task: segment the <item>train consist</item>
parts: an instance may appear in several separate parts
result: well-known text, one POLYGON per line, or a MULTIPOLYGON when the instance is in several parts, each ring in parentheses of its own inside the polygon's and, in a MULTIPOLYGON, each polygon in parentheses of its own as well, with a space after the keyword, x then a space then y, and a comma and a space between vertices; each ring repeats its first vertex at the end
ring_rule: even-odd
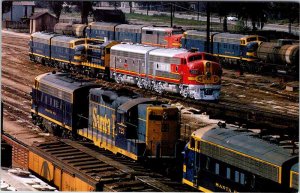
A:
POLYGON ((81 38, 85 38, 101 40, 107 39, 121 42, 125 42, 136 43, 155 46, 173 48, 179 48, 182 35, 183 31, 181 28, 170 27, 164 26, 154 26, 138 25, 126 24, 103 22, 92 22, 88 25, 82 24, 76 24, 60 23, 56 24, 54 28, 54 32, 58 34, 69 35, 81 38))
MULTIPOLYGON (((256 35, 248 35, 212 32, 209 37, 210 41, 210 53, 219 58, 220 63, 223 65, 241 67, 250 72, 261 72, 265 71, 269 72, 274 71, 291 74, 298 74, 299 70, 299 41, 298 43, 294 40, 287 40, 281 39, 274 43, 266 42, 266 38, 256 35)), ((204 51, 207 44, 207 37, 206 32, 202 32, 194 30, 185 31, 181 40, 182 48, 189 49, 193 49, 199 51, 204 51)))
MULTIPOLYGON (((266 38, 256 35, 231 34, 229 33, 211 32, 209 39, 210 39, 210 52, 219 59, 222 65, 230 67, 240 68, 252 72, 276 72, 297 75, 299 71, 298 62, 299 64, 299 41, 281 39, 273 43, 267 42, 266 38)), ((83 30, 80 34, 86 34, 76 37, 81 37, 93 39, 102 39, 106 38, 122 42, 130 42, 170 48, 184 48, 189 50, 192 49, 202 52, 206 51, 207 40, 206 36, 206 32, 193 30, 188 30, 184 32, 181 28, 176 28, 136 25, 99 22, 93 22, 83 28, 75 24, 72 32, 68 34, 78 35, 78 31, 83 30)), ((62 26, 57 30, 55 30, 56 33, 60 33, 64 27, 62 26)))
POLYGON ((190 140, 184 151, 183 178, 184 183, 205 192, 296 192, 298 191, 298 169, 298 156, 290 154, 280 146, 270 143, 259 138, 252 132, 250 132, 221 124, 216 127, 208 127, 200 129, 192 133, 190 140))
POLYGON ((172 107, 159 101, 141 97, 127 90, 121 90, 117 91, 99 88, 99 86, 89 81, 85 81, 74 78, 65 73, 46 73, 35 78, 34 86, 31 93, 32 99, 32 118, 34 123, 39 125, 58 136, 71 136, 76 139, 79 136, 93 141, 95 145, 129 157, 135 160, 145 157, 152 158, 174 158, 176 147, 179 137, 179 112, 176 107, 172 107))
POLYGON ((32 118, 34 123, 59 136, 71 136, 75 139, 79 137, 92 141, 95 145, 108 150, 114 153, 118 153, 137 161, 147 158, 151 160, 161 160, 179 159, 179 152, 183 151, 183 183, 203 191, 261 191, 294 192, 298 191, 298 156, 292 155, 281 147, 263 140, 252 132, 224 124, 220 124, 199 129, 193 132, 188 143, 184 148, 180 142, 180 115, 178 109, 162 102, 148 98, 144 98, 137 94, 126 90, 118 90, 104 89, 89 81, 85 81, 65 73, 46 73, 36 77, 32 92, 32 118))
POLYGON ((115 41, 110 41, 100 42, 96 40, 83 38, 77 38, 61 35, 37 32, 31 35, 29 56, 32 61, 38 62, 49 65, 94 77, 98 77, 115 80, 118 83, 134 84, 141 88, 153 90, 159 93, 168 92, 175 93, 198 100, 218 100, 220 95, 220 89, 222 69, 220 65, 214 61, 212 55, 200 52, 194 53, 185 49, 163 48, 134 44, 121 44, 115 41))

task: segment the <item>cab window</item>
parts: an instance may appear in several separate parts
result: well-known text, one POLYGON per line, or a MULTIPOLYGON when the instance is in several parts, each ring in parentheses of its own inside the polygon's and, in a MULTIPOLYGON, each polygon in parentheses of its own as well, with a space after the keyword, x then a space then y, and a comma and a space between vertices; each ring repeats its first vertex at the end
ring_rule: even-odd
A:
POLYGON ((189 63, 190 62, 198 60, 201 60, 202 58, 202 56, 200 55, 192 55, 194 56, 190 56, 188 59, 189 63))

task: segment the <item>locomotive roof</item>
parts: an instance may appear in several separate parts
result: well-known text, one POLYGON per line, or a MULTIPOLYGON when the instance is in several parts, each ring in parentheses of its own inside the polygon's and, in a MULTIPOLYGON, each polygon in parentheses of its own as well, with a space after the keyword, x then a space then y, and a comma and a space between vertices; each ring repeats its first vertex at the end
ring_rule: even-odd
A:
POLYGON ((38 76, 36 78, 40 83, 44 83, 45 85, 54 87, 60 90, 62 90, 69 93, 73 93, 77 89, 89 86, 96 86, 96 84, 89 81, 80 80, 70 76, 68 73, 62 73, 58 72, 54 74, 51 71, 50 73, 46 73, 38 76))
POLYGON ((154 26, 145 26, 147 27, 143 27, 142 30, 146 30, 157 31, 172 31, 176 30, 174 31, 180 30, 182 29, 176 28, 166 27, 162 27, 156 26, 158 27, 154 26))
POLYGON ((249 35, 238 34, 224 33, 217 33, 219 34, 215 34, 214 37, 214 38, 218 38, 233 39, 238 39, 238 40, 244 37, 248 36, 249 35))
MULTIPOLYGON (((207 37, 206 36, 207 32, 205 31, 191 30, 187 30, 185 33, 188 35, 203 36, 207 37)), ((220 32, 210 32, 210 35, 216 34, 220 32)))
POLYGON ((144 54, 151 50, 156 49, 158 48, 156 47, 149 46, 138 44, 131 44, 125 43, 127 44, 118 44, 111 47, 111 50, 122 51, 124 51, 136 53, 144 54))
POLYGON ((52 41, 66 42, 70 42, 74 40, 79 40, 79 38, 72 37, 68 36, 60 35, 62 36, 56 36, 52 38, 52 41))
POLYGON ((106 22, 92 22, 88 25, 95 26, 114 26, 119 24, 120 23, 106 22))
POLYGON ((135 98, 137 99, 133 99, 125 103, 120 106, 119 106, 118 110, 125 112, 125 113, 133 107, 139 104, 141 104, 155 101, 155 100, 148 98, 135 98))
POLYGON ((32 33, 31 36, 34 38, 46 39, 50 39, 52 37, 56 36, 57 34, 42 32, 34 32, 36 33, 32 33))
POLYGON ((131 24, 121 24, 115 27, 117 28, 121 28, 125 29, 123 28, 130 29, 136 29, 140 30, 141 28, 145 26, 146 25, 139 24, 135 25, 131 24))
POLYGON ((255 136, 255 134, 251 132, 243 130, 238 130, 235 128, 227 126, 227 128, 220 128, 217 126, 212 128, 207 128, 202 131, 202 129, 195 131, 192 135, 196 137, 214 144, 219 145, 232 150, 237 151, 243 154, 245 154, 276 165, 281 166, 283 162, 290 159, 292 157, 297 157, 292 155, 287 151, 277 145, 268 142, 255 136))
POLYGON ((180 54, 184 54, 188 53, 188 50, 184 49, 180 48, 182 49, 174 48, 170 49, 162 48, 158 48, 160 49, 156 49, 150 52, 149 55, 159 56, 168 57, 173 57, 180 54))

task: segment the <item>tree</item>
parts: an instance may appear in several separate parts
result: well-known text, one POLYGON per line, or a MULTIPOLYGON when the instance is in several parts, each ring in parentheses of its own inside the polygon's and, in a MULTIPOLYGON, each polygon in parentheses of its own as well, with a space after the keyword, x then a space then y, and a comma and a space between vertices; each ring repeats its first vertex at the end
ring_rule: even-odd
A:
POLYGON ((52 12, 54 12, 54 13, 57 18, 57 20, 59 20, 63 6, 63 3, 65 2, 61 1, 49 1, 49 7, 52 12))
POLYGON ((84 24, 88 24, 88 17, 89 13, 93 11, 93 2, 91 1, 71 1, 73 2, 68 2, 69 5, 75 5, 77 9, 81 12, 81 23, 84 24))
POLYGON ((12 1, 3 1, 2 4, 2 15, 5 13, 9 12, 11 9, 12 5, 12 1))

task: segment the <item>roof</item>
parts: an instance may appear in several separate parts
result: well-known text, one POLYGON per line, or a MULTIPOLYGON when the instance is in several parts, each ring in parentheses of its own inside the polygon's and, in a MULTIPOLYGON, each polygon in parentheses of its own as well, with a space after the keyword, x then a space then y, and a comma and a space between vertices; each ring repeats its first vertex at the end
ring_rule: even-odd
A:
POLYGON ((35 2, 33 1, 13 1, 13 5, 29 6, 35 6, 35 2))
POLYGON ((126 24, 121 24, 116 26, 116 30, 124 29, 128 29, 137 30, 141 31, 142 27, 146 26, 144 25, 140 25, 126 24))
POLYGON ((34 15, 30 16, 30 19, 36 19, 44 15, 45 14, 47 14, 55 18, 57 17, 53 15, 46 11, 44 12, 37 12, 32 14, 34 15))
POLYGON ((55 42, 55 41, 60 42, 70 42, 74 40, 81 40, 79 38, 68 36, 60 35, 62 36, 56 36, 52 38, 52 41, 55 42))
POLYGON ((188 53, 188 50, 180 48, 181 49, 175 48, 170 49, 162 48, 158 48, 160 49, 156 49, 150 52, 149 55, 159 56, 168 57, 173 57, 184 54, 188 53))
POLYGON ((227 128, 220 128, 216 126, 212 129, 200 130, 195 131, 192 135, 203 140, 210 142, 214 144, 222 146, 229 149, 243 153, 261 160, 280 166, 286 161, 292 157, 290 153, 279 146, 254 136, 256 135, 253 132, 237 130, 237 128, 227 126, 227 128))
POLYGON ((242 38, 247 36, 248 35, 238 34, 224 33, 219 33, 215 35, 214 34, 214 39, 217 38, 233 39, 241 40, 240 39, 242 38))
POLYGON ((149 98, 135 98, 137 99, 133 99, 125 103, 120 106, 119 106, 118 110, 122 111, 126 113, 133 107, 139 104, 140 104, 151 102, 156 100, 154 100, 149 98))
POLYGON ((148 45, 135 44, 131 44, 128 43, 124 44, 118 44, 114 46, 111 47, 112 52, 113 50, 120 51, 124 51, 136 53, 145 54, 149 51, 155 49, 157 49, 157 47, 147 46, 148 45))
POLYGON ((142 30, 146 30, 157 31, 178 31, 183 30, 178 28, 165 27, 161 27, 151 26, 146 26, 148 27, 143 27, 142 30))
POLYGON ((51 72, 49 73, 47 73, 37 76, 36 79, 37 80, 41 83, 43 83, 47 85, 47 86, 51 86, 57 89, 62 90, 68 93, 72 93, 76 91, 77 89, 89 86, 96 86, 96 84, 91 82, 82 80, 76 79, 73 77, 69 77, 71 76, 67 73, 62 73, 58 72, 54 74, 51 72))
MULTIPOLYGON (((201 36, 202 36, 206 37, 207 33, 206 31, 191 30, 188 30, 184 32, 186 35, 201 36)), ((216 34, 220 32, 210 32, 210 35, 216 34)))
POLYGON ((56 35, 54 34, 43 32, 34 32, 36 33, 32 33, 31 36, 34 38, 47 39, 48 40, 52 37, 56 35))

